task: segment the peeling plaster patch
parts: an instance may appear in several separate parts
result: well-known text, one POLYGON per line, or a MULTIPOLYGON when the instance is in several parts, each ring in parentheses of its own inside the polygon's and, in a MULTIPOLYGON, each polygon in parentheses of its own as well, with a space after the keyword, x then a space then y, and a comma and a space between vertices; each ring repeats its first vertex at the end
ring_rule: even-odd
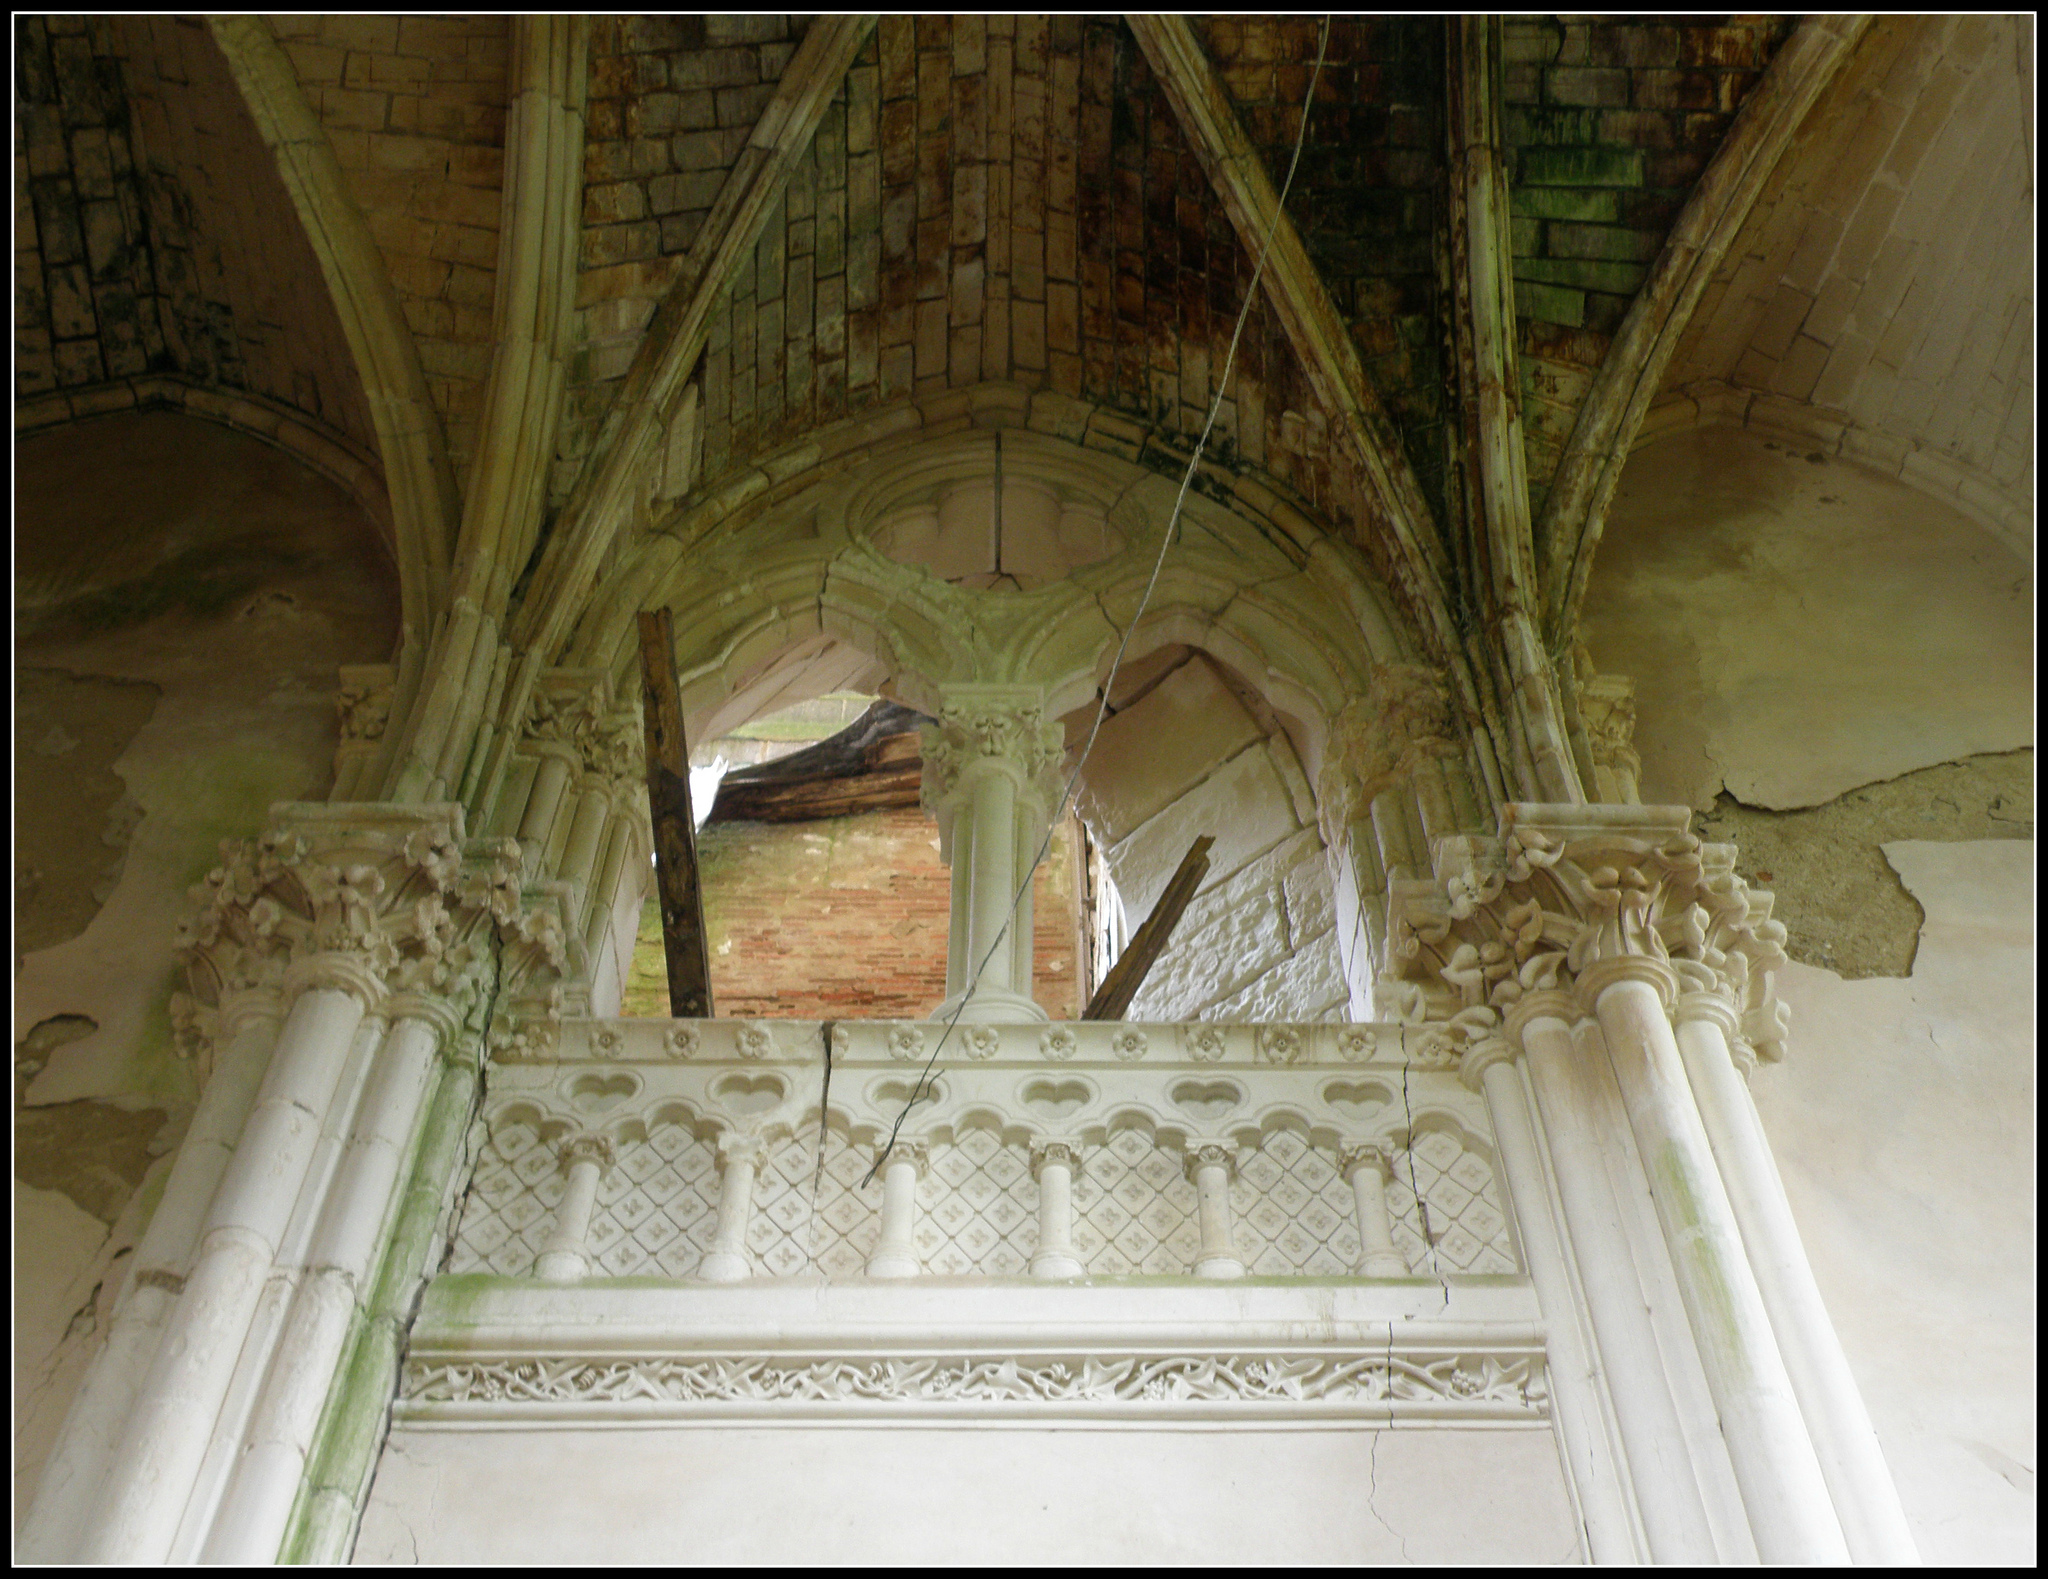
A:
POLYGON ((24 955, 68 941, 84 931, 118 881, 140 812, 115 764, 156 710, 162 692, 156 684, 25 666, 17 670, 15 733, 15 946, 17 966, 24 955))
POLYGON ((111 1224, 143 1179, 156 1157, 152 1147, 167 1118, 164 1111, 153 1107, 131 1112, 109 1102, 87 1099, 19 1110, 16 1115, 14 1170, 16 1181, 61 1193, 104 1224, 111 1224))
POLYGON ((2024 750, 1945 763, 1861 787, 1819 807, 1784 813, 1746 806, 1724 792, 1697 825, 1702 838, 1737 844, 1739 872, 1753 887, 1775 892, 1774 918, 1786 924, 1791 958, 1832 971, 1845 980, 1910 976, 1921 933, 1923 912, 1879 847, 1890 840, 1948 841, 2032 838, 2033 752, 2024 750))

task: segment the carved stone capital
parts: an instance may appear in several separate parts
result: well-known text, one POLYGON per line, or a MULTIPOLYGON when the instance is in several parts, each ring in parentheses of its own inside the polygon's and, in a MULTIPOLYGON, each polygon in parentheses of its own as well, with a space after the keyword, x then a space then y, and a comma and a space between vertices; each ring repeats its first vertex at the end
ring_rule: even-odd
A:
POLYGON ((1211 1142, 1197 1142, 1189 1144, 1184 1153, 1183 1164, 1187 1178, 1193 1182, 1202 1169, 1219 1165, 1227 1169, 1227 1177, 1235 1177, 1237 1163, 1235 1148, 1226 1144, 1211 1142))
POLYGON ((1591 1009, 1586 984, 1629 978, 1651 981, 1668 1005, 1681 991, 1710 993, 1732 1007, 1750 1040, 1771 1056, 1784 1040, 1784 1015, 1772 983, 1784 959, 1782 926, 1770 919, 1772 895, 1750 889, 1735 873, 1733 846, 1703 844, 1689 832, 1690 812, 1684 807, 1510 804, 1502 808, 1497 838, 1449 837, 1435 844, 1433 880, 1393 884, 1389 901, 1389 965, 1380 998, 1406 1023, 1455 1022, 1482 1007, 1508 1016, 1508 1034, 1517 1038, 1537 1009, 1517 1010, 1531 996, 1560 989, 1579 993, 1578 1007, 1552 1006, 1569 1023, 1591 1009))
POLYGON ((280 1010, 309 986, 349 991, 369 1009, 430 1020, 447 1049, 489 1000, 509 1014, 559 1015, 569 968, 577 962, 561 921, 559 896, 521 886, 519 845, 509 839, 466 839, 463 808, 452 804, 321 803, 280 805, 260 838, 222 845, 222 862, 193 893, 199 909, 181 933, 192 1008, 183 1018, 197 1029, 199 1005, 227 1010, 204 1029, 209 1038, 230 1033, 235 1016, 272 1004, 280 1010))
POLYGON ((1680 991, 1671 1010, 1676 1023, 1704 1022, 1717 1025, 1731 1048, 1743 1037, 1741 1016, 1734 1006, 1719 994, 1705 991, 1680 991))
POLYGON ((1485 1071, 1494 1064, 1501 1063, 1512 1065, 1518 1055, 1516 1044, 1504 1037, 1491 1037, 1471 1043, 1461 1058, 1459 1069, 1460 1081, 1469 1089, 1476 1091, 1482 1089, 1485 1071))
POLYGON ((572 1136, 563 1142, 559 1155, 560 1167, 566 1172, 580 1162, 592 1162, 596 1164, 602 1177, 615 1163, 615 1152, 611 1140, 604 1135, 586 1132, 572 1136))
POLYGON ((1581 1017, 1578 1001, 1570 992, 1555 987, 1526 992, 1509 1008, 1504 1021, 1504 1030, 1516 1046, 1520 1047, 1527 1025, 1540 1018, 1555 1018, 1568 1026, 1576 1023, 1581 1017))
POLYGON ((1332 722, 1316 791, 1325 842, 1336 846, 1344 829, 1364 815, 1374 799, 1405 780, 1423 762, 1453 756, 1460 750, 1458 729, 1445 682, 1435 671, 1408 664, 1374 664, 1364 694, 1348 701, 1332 722))
POLYGON ((928 812, 946 821, 959 797, 982 775, 993 772, 1009 776, 1021 795, 1035 797, 1049 810, 1059 791, 1058 768, 1064 754, 1064 734, 1058 723, 1045 717, 1043 690, 1037 686, 953 686, 945 689, 937 724, 921 731, 923 762, 922 800, 928 812))
POLYGON ((345 742, 373 742, 381 739, 387 728, 395 691, 396 668, 389 664, 341 666, 336 698, 341 740, 345 742))
POLYGON ((1030 1151, 1030 1163, 1033 1179, 1037 1178, 1047 1164, 1063 1166, 1077 1172, 1080 1166, 1080 1146, 1076 1143, 1061 1141, 1033 1142, 1030 1151))
POLYGON ((917 1177, 923 1178, 929 1164, 928 1144, 922 1140, 912 1140, 898 1137, 891 1148, 879 1143, 875 1148, 876 1158, 883 1171, 901 1164, 908 1164, 914 1168, 917 1177), (886 1162, 882 1161, 886 1151, 886 1162))
POLYGON ((1339 1174, 1348 1181, 1360 1168, 1369 1167, 1378 1172, 1383 1182, 1393 1179, 1393 1154, 1385 1143, 1374 1142, 1347 1147, 1339 1158, 1339 1174))
POLYGON ((1667 962, 1640 955, 1628 955, 1592 961, 1579 975, 1576 982, 1576 995, 1582 1012, 1589 1016, 1595 1014, 1600 996, 1615 984, 1626 982, 1638 982, 1653 988, 1667 1013, 1678 995, 1678 978, 1667 962))
POLYGON ((765 1150, 765 1143, 760 1135, 727 1130, 718 1137, 716 1148, 718 1164, 721 1171, 735 1163, 758 1164, 765 1150))

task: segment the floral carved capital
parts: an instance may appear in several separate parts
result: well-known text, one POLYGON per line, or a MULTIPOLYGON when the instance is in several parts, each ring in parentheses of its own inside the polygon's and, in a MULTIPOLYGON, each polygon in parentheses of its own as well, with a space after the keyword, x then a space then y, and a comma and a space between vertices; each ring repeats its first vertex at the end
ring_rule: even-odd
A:
POLYGON ((1690 831, 1686 807, 1553 806, 1512 803, 1502 809, 1499 837, 1440 839, 1432 879, 1394 884, 1390 899, 1390 966, 1379 988, 1383 1010, 1408 1023, 1442 1024, 1456 1047, 1484 1040, 1526 994, 1570 986, 1599 963, 1644 959, 1671 970, 1684 991, 1711 994, 1738 1015, 1747 1038, 1771 1057, 1781 1057, 1788 1011, 1776 997, 1775 980, 1785 960, 1783 926, 1769 918, 1774 896, 1750 888, 1734 871, 1734 846, 1701 843, 1690 831))

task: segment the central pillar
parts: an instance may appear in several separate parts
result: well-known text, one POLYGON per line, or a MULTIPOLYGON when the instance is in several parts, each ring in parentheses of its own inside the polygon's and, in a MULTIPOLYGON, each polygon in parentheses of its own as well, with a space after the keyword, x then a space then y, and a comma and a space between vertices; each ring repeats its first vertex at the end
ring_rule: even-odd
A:
POLYGON ((940 825, 942 856, 953 869, 947 1000, 932 1011, 932 1018, 982 1022, 1044 1021, 1047 1017, 1030 996, 1032 949, 1029 880, 1060 790, 1057 771, 1064 745, 1060 727, 1045 719, 1043 688, 1017 685, 958 685, 945 688, 938 726, 923 731, 924 803, 940 825))

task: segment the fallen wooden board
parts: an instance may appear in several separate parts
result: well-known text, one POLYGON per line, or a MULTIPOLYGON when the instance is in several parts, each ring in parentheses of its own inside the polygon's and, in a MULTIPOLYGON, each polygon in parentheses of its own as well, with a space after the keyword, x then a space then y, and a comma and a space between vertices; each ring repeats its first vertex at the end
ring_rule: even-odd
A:
POLYGON ((919 805, 922 774, 921 748, 916 728, 929 720, 900 705, 882 700, 833 737, 781 759, 726 774, 707 822, 757 821, 768 822, 813 820, 919 805))
POLYGON ((672 617, 667 607, 639 613, 640 658, 643 676, 647 774, 671 1015, 677 1018, 710 1018, 714 1013, 708 962, 708 948, 694 834, 686 743, 675 668, 672 617))
POLYGON ((1081 1016, 1083 1020, 1121 1020, 1150 970, 1164 951, 1172 933, 1207 872, 1213 836, 1204 835, 1195 840, 1151 912, 1113 966, 1081 1016))

